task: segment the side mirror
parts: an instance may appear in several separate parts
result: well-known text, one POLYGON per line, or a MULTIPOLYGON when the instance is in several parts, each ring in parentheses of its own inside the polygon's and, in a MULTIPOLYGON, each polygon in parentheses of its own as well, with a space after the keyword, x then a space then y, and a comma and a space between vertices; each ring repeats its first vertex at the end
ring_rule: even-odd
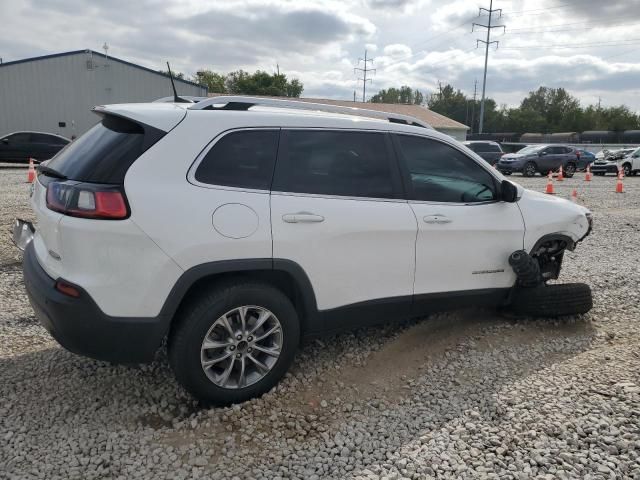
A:
POLYGON ((503 180, 501 184, 501 192, 500 199, 505 202, 510 203, 514 203, 517 199, 517 195, 518 191, 516 186, 512 183, 507 180, 503 180))
POLYGON ((9 143, 9 139, 6 137, 2 139, 2 143, 4 144, 8 144, 9 143))
POLYGON ((539 157, 547 155, 547 152, 543 151, 541 152, 539 152, 538 155, 539 157))

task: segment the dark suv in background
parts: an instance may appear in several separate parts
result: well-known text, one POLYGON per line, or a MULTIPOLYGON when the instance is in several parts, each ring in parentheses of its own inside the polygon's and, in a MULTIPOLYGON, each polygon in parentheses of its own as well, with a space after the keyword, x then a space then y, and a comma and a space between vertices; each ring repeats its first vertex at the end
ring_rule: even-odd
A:
POLYGON ((514 172, 519 172, 528 177, 533 176, 537 173, 545 175, 550 171, 557 171, 562 166, 564 175, 571 178, 578 169, 585 168, 589 160, 580 156, 575 148, 564 145, 530 145, 514 153, 503 155, 497 165, 498 170, 502 173, 508 175, 514 172))
POLYGON ((467 141, 462 143, 477 154, 486 161, 493 166, 497 163, 504 153, 499 143, 491 141, 467 141))
POLYGON ((0 138, 0 162, 15 162, 26 163, 30 157, 37 161, 42 161, 50 159, 69 143, 68 139, 58 135, 38 132, 23 131, 9 134, 0 138))

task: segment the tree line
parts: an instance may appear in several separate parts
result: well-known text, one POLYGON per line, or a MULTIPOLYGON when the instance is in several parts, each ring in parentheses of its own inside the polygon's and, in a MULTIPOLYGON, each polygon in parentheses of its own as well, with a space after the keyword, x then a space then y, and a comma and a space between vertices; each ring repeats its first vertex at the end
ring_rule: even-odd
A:
MULTIPOLYGON (((258 70, 253 73, 242 70, 238 70, 228 73, 219 73, 206 69, 196 71, 195 76, 187 77, 182 72, 174 73, 174 77, 194 82, 207 87, 210 93, 216 93, 294 97, 300 97, 304 88, 302 83, 296 78, 289 80, 285 74, 279 73, 269 73, 265 71, 258 70)), ((161 73, 168 74, 168 71, 161 71, 161 73)))
MULTIPOLYGON (((563 88, 551 88, 542 86, 531 92, 521 101, 519 106, 510 108, 505 105, 498 106, 496 101, 490 98, 485 99, 484 132, 494 133, 499 132, 515 132, 519 133, 532 132, 546 133, 563 132, 581 132, 591 130, 602 130, 619 131, 640 129, 640 116, 624 105, 607 107, 596 105, 581 106, 580 101, 563 88)), ((429 109, 472 127, 473 133, 479 130, 480 100, 468 97, 461 91, 448 84, 427 97, 426 105, 429 109)), ((393 88, 382 90, 371 98, 371 102, 423 104, 424 94, 407 86, 398 89, 393 88)))

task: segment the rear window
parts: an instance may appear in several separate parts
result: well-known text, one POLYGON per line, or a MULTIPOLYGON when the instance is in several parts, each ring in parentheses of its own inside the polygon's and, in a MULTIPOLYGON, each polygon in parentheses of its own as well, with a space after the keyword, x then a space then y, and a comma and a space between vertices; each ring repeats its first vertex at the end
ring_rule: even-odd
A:
POLYGON ((253 189, 269 190, 271 183, 278 148, 279 130, 257 130, 243 130, 230 133, 218 140, 205 156, 195 172, 195 179, 199 182, 207 184, 253 189))
POLYGON ((70 179, 74 180, 97 183, 122 184, 127 171, 134 161, 161 138, 166 133, 154 128, 138 124, 133 121, 110 115, 106 115, 102 120, 74 142, 72 142, 50 161, 49 167, 56 170, 70 179))

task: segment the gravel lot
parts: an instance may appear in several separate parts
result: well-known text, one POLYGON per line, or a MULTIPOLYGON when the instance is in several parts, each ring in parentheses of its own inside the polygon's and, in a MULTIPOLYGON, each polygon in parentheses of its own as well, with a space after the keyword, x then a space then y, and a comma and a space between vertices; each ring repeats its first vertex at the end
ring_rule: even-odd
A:
MULTIPOLYGON (((112 365, 76 356, 61 349, 35 321, 24 292, 19 254, 10 242, 8 229, 15 215, 30 218, 25 170, 0 170, 0 478, 92 479, 103 478, 335 479, 510 478, 640 478, 640 352, 639 346, 640 254, 640 177, 625 179, 626 194, 615 195, 615 177, 597 177, 588 185, 581 174, 555 188, 565 198, 576 187, 583 202, 594 212, 595 232, 566 257, 561 280, 588 282, 594 290, 594 308, 589 315, 557 321, 515 319, 491 311, 471 310, 429 317, 425 320, 360 330, 304 344, 294 369, 278 387, 263 398, 226 409, 201 409, 176 385, 162 353, 153 365, 134 368, 112 365)), ((542 192, 546 179, 512 177, 524 185, 542 192)))

